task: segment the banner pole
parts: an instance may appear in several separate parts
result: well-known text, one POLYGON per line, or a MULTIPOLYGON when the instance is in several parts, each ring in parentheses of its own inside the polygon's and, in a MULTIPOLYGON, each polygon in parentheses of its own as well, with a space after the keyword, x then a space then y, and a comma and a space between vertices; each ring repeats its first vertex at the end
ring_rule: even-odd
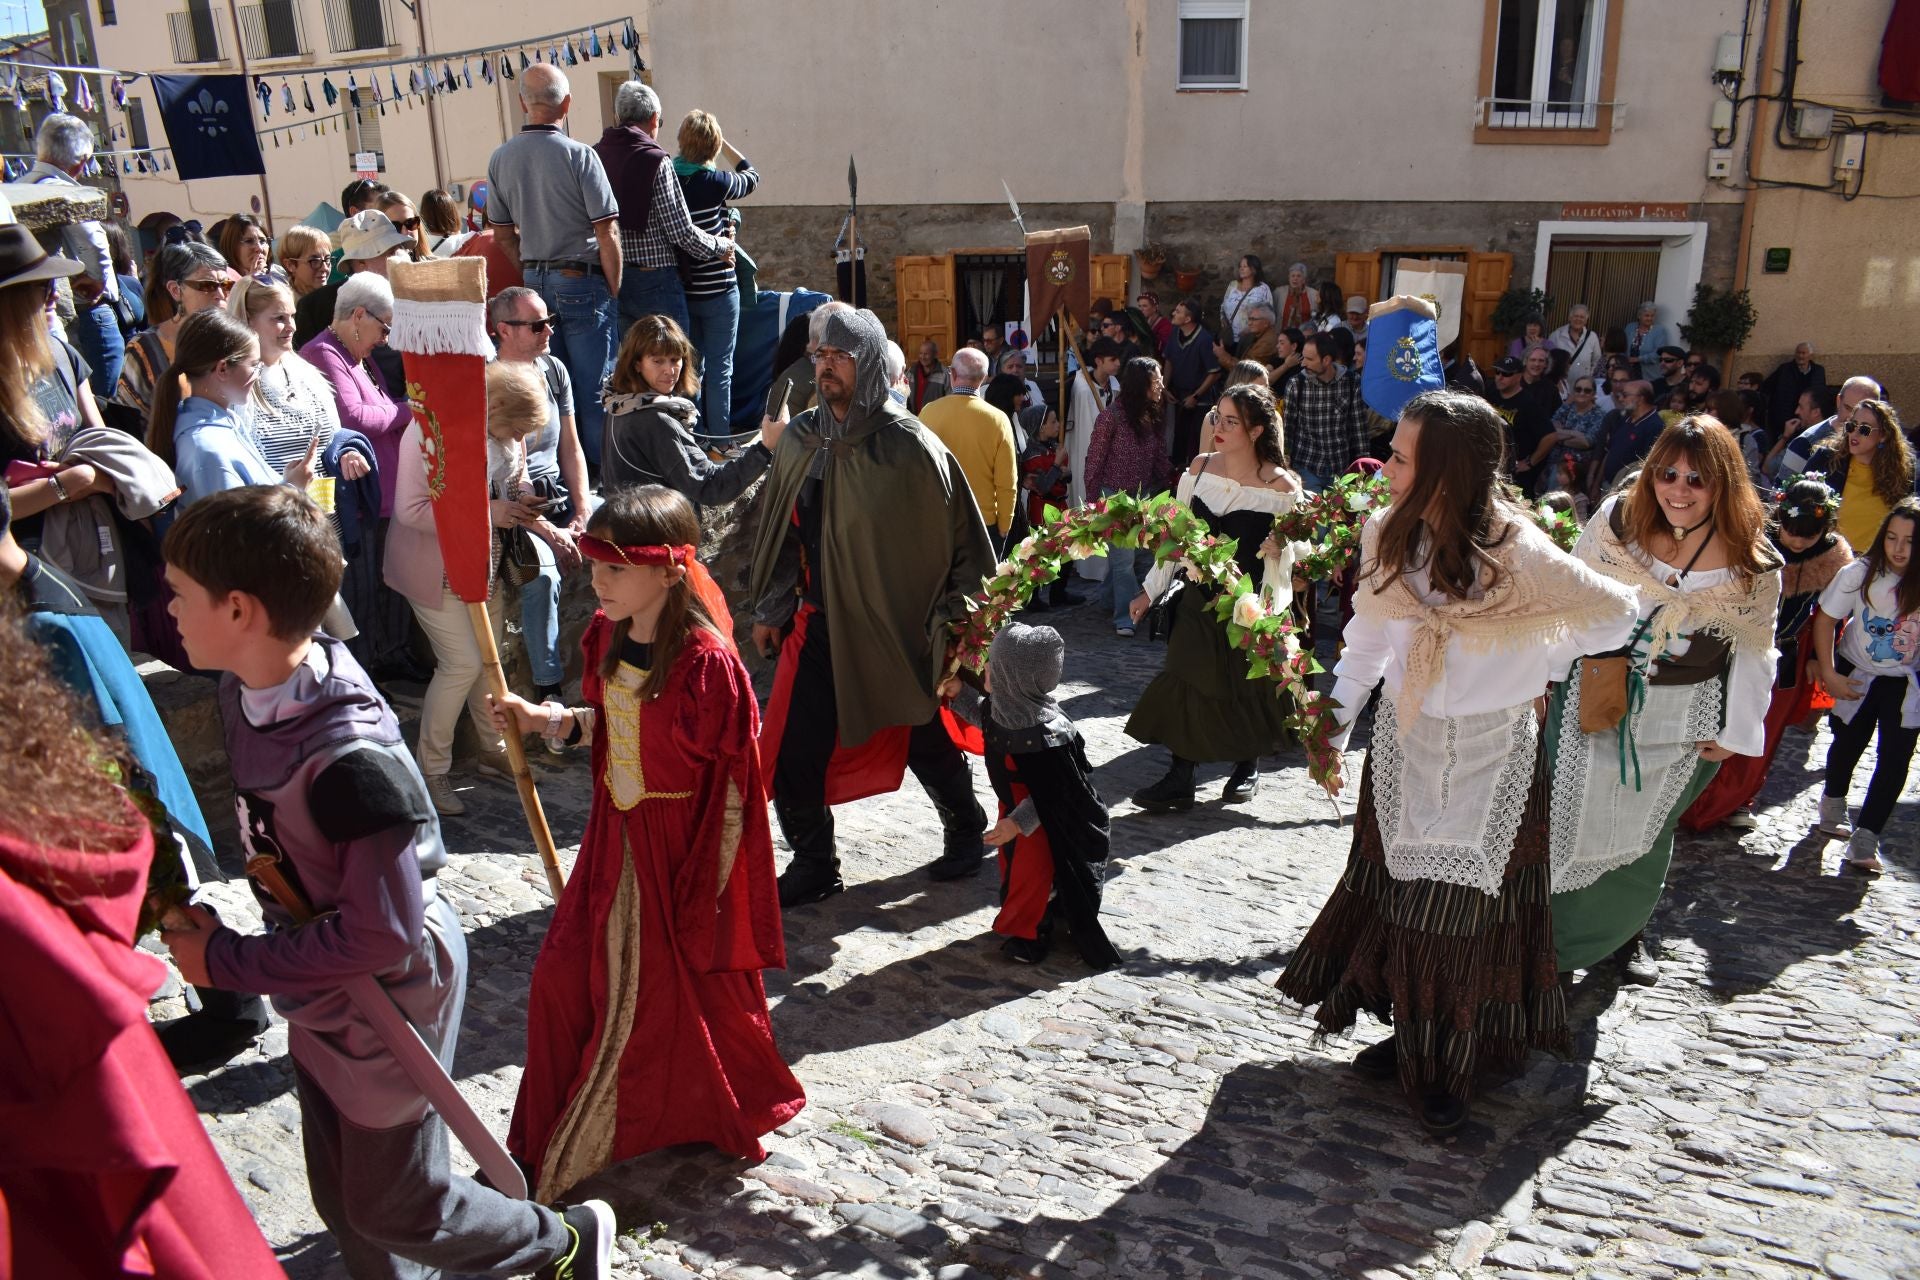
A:
MULTIPOLYGON (((564 884, 556 847, 526 759, 520 733, 511 731, 504 735, 504 743, 520 798, 551 893, 556 903, 560 900, 564 884)), ((481 600, 468 603, 470 620, 481 654, 489 687, 497 702, 503 701, 509 689, 500 661, 487 604, 481 600)))

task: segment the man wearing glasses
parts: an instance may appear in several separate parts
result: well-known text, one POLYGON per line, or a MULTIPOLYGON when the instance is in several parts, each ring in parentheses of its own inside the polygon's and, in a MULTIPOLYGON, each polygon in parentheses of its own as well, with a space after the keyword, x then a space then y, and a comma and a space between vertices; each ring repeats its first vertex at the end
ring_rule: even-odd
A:
POLYGON ((1548 346, 1569 352, 1570 358, 1566 376, 1571 379, 1592 378, 1597 376, 1601 363, 1601 343, 1590 322, 1591 311, 1586 303, 1577 303, 1569 310, 1567 323, 1555 329, 1547 338, 1548 346))
POLYGON ((1687 352, 1678 346, 1662 346, 1658 353, 1659 376, 1650 382, 1651 395, 1656 406, 1664 406, 1674 390, 1685 385, 1686 377, 1685 362, 1687 352))

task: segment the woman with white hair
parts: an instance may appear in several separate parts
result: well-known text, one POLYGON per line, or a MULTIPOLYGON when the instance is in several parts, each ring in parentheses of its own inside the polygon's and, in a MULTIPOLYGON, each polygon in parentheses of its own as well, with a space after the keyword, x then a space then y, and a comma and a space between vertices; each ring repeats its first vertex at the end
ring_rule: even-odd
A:
POLYGON ((1277 313, 1276 326, 1281 329, 1306 327, 1319 311, 1319 292, 1307 285, 1307 266, 1302 262, 1295 262, 1289 267, 1287 289, 1275 302, 1277 313))
MULTIPOLYGON (((113 393, 125 348, 119 320, 119 289, 104 228, 97 220, 72 222, 48 234, 59 239, 57 248, 48 240, 49 248, 80 263, 83 270, 58 290, 58 315, 73 345, 82 353, 92 371, 89 382, 95 395, 103 398, 113 393)), ((94 155, 95 139, 91 126, 77 117, 58 112, 43 119, 36 136, 36 162, 22 180, 32 184, 80 185, 77 179, 94 155)))
POLYGON ((363 539, 361 553, 351 566, 342 591, 364 634, 356 653, 376 679, 422 679, 427 673, 408 655, 412 615, 404 599, 379 580, 392 518, 402 435, 413 418, 408 402, 394 399, 369 367, 369 359, 390 333, 395 298, 384 274, 360 270, 339 285, 331 324, 300 348, 299 355, 325 378, 331 389, 340 427, 363 434, 373 447, 381 498, 380 514, 371 548, 363 539))
POLYGON ((1652 300, 1642 302, 1636 310, 1636 320, 1624 327, 1622 350, 1637 363, 1642 377, 1649 381, 1660 380, 1659 353, 1662 347, 1672 345, 1673 339, 1667 326, 1657 322, 1657 306, 1652 300))

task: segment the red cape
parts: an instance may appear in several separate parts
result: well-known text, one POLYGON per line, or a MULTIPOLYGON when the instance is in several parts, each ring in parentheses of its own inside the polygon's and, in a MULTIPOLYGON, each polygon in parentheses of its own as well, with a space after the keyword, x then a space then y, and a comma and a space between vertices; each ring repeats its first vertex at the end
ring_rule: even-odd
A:
POLYGON ((0 833, 0 1084, 0 1275, 114 1277, 223 1280, 284 1274, 234 1186, 147 1020, 148 997, 166 976, 161 961, 133 948, 135 923, 152 853, 151 835, 143 830, 131 848, 106 854, 30 848, 0 833))

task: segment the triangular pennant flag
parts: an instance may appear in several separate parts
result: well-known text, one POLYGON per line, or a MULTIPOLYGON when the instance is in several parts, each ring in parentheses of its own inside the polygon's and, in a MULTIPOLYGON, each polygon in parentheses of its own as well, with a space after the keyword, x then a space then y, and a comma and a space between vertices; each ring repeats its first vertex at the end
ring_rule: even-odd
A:
POLYGON ((82 113, 88 113, 94 110, 95 103, 88 84, 87 77, 81 76, 77 79, 75 94, 75 105, 77 110, 82 113))
POLYGON ((530 66, 530 60, 525 49, 521 48, 519 51, 519 56, 520 70, 524 71, 530 66))
POLYGON ((284 110, 287 115, 292 116, 297 107, 290 81, 283 80, 282 89, 282 98, 284 110))
POLYGON ((168 171, 172 171, 171 157, 170 153, 163 153, 161 158, 162 168, 168 171))
POLYGON ((416 66, 410 67, 409 76, 409 92, 419 92, 421 88, 421 76, 420 69, 416 66))
POLYGON ((271 87, 263 80, 256 80, 254 93, 261 103, 263 119, 270 118, 271 113, 272 95, 271 87))
POLYGON ((596 28, 591 33, 588 48, 588 57, 593 58, 600 58, 604 52, 599 32, 596 28))
POLYGON ((473 86, 473 77, 470 59, 463 60, 462 74, 462 79, 466 88, 471 89, 473 86))
POLYGON ((443 64, 443 84, 446 91, 451 93, 457 91, 459 87, 458 80, 449 62, 443 64))
POLYGON ((626 24, 622 36, 622 46, 630 51, 637 51, 639 40, 636 29, 630 19, 626 24))
POLYGON ((56 72, 49 71, 46 82, 46 94, 55 111, 63 114, 66 109, 64 100, 67 93, 67 87, 63 78, 56 72))
POLYGON ((481 73, 481 78, 490 87, 495 81, 493 70, 493 62, 491 56, 486 56, 482 58, 481 73))
POLYGON ((114 75, 110 82, 109 89, 117 105, 124 109, 127 104, 127 91, 125 83, 120 76, 114 75))
POLYGON ((322 85, 322 93, 327 106, 331 108, 337 104, 338 96, 338 91, 327 76, 323 76, 322 85))
MULTIPOLYGON (((371 93, 371 100, 376 105, 383 105, 384 101, 376 76, 370 76, 369 86, 371 93)), ((397 92, 394 96, 398 96, 397 92)))
POLYGON ((570 40, 564 45, 564 57, 566 64, 570 66, 577 65, 579 60, 576 53, 573 42, 570 40))

